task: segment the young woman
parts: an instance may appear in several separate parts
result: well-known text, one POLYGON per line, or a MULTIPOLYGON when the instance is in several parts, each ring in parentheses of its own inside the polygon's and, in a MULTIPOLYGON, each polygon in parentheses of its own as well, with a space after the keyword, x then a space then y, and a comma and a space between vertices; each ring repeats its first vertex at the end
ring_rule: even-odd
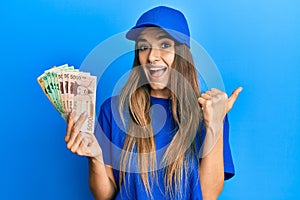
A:
POLYGON ((228 139, 228 121, 226 115, 232 107, 242 87, 237 88, 228 99, 225 93, 214 88, 204 93, 200 92, 197 75, 190 50, 190 34, 186 19, 182 13, 169 7, 160 6, 149 10, 140 17, 136 25, 125 36, 136 43, 134 64, 129 78, 120 95, 106 100, 102 105, 97 127, 93 136, 79 131, 86 117, 84 112, 75 123, 74 119, 75 111, 70 112, 65 140, 69 149, 76 154, 89 157, 89 179, 90 187, 95 199, 216 199, 222 191, 224 180, 230 178, 235 174, 228 139))

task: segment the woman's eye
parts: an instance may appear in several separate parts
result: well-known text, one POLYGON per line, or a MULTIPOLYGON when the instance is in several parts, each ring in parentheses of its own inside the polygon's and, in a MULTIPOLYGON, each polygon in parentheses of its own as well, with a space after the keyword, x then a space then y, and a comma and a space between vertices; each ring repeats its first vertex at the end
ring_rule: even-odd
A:
POLYGON ((138 47, 139 52, 140 51, 144 51, 148 49, 149 47, 145 45, 142 45, 138 47))
POLYGON ((169 48, 171 45, 168 43, 162 43, 161 46, 163 49, 169 48))

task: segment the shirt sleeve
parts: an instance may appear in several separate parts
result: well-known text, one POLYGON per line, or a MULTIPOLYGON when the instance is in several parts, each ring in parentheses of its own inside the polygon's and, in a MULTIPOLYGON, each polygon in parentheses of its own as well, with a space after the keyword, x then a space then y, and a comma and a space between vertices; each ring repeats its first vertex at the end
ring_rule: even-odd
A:
POLYGON ((224 165, 224 179, 227 180, 233 177, 235 173, 234 165, 232 156, 229 141, 229 127, 228 116, 226 115, 224 120, 223 135, 223 147, 224 165))
POLYGON ((98 122, 96 126, 95 133, 96 138, 102 150, 103 157, 104 161, 104 164, 108 165, 112 165, 112 147, 111 143, 112 139, 111 128, 111 115, 110 108, 111 108, 110 104, 110 100, 108 98, 102 105, 100 109, 99 117, 98 118, 98 122))

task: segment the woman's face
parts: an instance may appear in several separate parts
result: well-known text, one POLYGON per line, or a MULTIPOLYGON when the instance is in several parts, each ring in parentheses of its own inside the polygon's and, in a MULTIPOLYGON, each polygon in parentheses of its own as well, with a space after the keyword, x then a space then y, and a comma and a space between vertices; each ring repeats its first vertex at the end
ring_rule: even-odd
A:
POLYGON ((150 27, 143 30, 137 39, 137 45, 140 64, 142 65, 146 76, 148 80, 151 87, 151 94, 152 96, 169 98, 169 89, 166 87, 169 81, 170 73, 170 69, 174 60, 175 56, 175 43, 173 39, 163 30, 159 28, 155 27, 150 27))

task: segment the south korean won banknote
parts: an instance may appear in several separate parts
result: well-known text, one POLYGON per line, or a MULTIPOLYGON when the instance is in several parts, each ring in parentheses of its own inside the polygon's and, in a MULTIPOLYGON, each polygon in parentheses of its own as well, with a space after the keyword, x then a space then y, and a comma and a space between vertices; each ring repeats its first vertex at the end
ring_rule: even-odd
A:
POLYGON ((75 120, 77 120, 82 113, 86 112, 87 116, 87 119, 83 125, 81 131, 89 133, 93 133, 94 130, 95 116, 96 86, 97 80, 96 76, 91 76, 90 73, 81 72, 77 69, 72 66, 68 66, 68 64, 56 67, 56 65, 50 69, 46 70, 42 75, 37 78, 37 80, 42 89, 49 100, 62 117, 66 120, 70 112, 74 109, 76 112, 75 120))

